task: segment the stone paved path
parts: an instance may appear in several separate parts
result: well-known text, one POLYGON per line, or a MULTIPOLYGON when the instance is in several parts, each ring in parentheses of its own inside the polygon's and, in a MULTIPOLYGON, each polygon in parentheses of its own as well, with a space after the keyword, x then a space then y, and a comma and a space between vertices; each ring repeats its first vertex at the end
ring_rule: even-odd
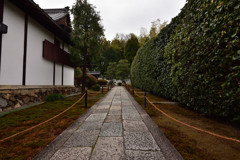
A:
POLYGON ((33 159, 68 160, 78 159, 87 160, 87 159, 94 160, 116 160, 123 159, 154 160, 183 159, 180 155, 156 126, 145 112, 136 102, 128 92, 122 87, 115 87, 101 101, 91 108, 88 113, 77 121, 64 132, 38 155, 33 159))

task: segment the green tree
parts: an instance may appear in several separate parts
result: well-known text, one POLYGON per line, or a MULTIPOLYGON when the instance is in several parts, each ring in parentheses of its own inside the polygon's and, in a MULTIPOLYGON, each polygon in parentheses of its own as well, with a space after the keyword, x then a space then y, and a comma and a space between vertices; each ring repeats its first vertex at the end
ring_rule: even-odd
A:
POLYGON ((113 79, 117 78, 116 77, 116 69, 117 63, 115 62, 110 62, 108 66, 106 74, 106 78, 113 81, 113 79))
POLYGON ((138 39, 134 34, 130 34, 130 39, 127 40, 129 41, 127 41, 125 46, 124 55, 125 59, 127 59, 130 64, 131 64, 140 46, 138 40, 138 39))
POLYGON ((123 59, 121 60, 120 60, 116 67, 116 75, 117 79, 122 80, 123 83, 125 83, 125 80, 129 77, 130 71, 130 65, 128 61, 129 60, 123 59))
POLYGON ((86 70, 87 64, 90 65, 92 57, 99 51, 100 45, 103 38, 104 37, 103 28, 100 23, 101 19, 98 12, 96 12, 94 7, 86 0, 77 0, 75 4, 73 6, 71 10, 71 14, 72 13, 74 17, 73 22, 73 30, 71 33, 71 39, 73 43, 73 47, 70 48, 71 58, 73 62, 74 63, 78 66, 82 65, 83 76, 82 81, 82 92, 86 91, 85 90, 86 76, 86 70))
POLYGON ((162 24, 160 20, 161 19, 157 19, 157 20, 152 22, 152 25, 149 33, 149 37, 152 38, 156 37, 160 32, 167 24, 167 21, 164 21, 162 24))
POLYGON ((117 61, 115 62, 117 62, 122 59, 124 59, 124 49, 127 37, 126 35, 122 34, 116 34, 116 37, 112 40, 111 45, 111 46, 114 50, 117 57, 117 61))
POLYGON ((148 32, 147 29, 142 27, 140 30, 139 43, 139 44, 141 47, 150 39, 147 32, 148 32))

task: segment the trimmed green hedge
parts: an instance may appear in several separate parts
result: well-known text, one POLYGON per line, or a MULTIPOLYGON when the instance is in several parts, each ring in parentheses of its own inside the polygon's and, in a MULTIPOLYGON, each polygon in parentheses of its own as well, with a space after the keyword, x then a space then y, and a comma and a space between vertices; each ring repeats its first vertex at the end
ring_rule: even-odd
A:
POLYGON ((204 1, 200 0, 189 0, 181 12, 156 38, 150 41, 142 48, 139 51, 133 62, 131 70, 131 78, 133 85, 140 88, 171 99, 176 99, 187 107, 208 115, 226 118, 235 121, 240 121, 240 89, 239 85, 240 77, 240 34, 239 30, 240 22, 240 17, 239 12, 240 8, 240 4, 238 0, 208 0, 204 1))
POLYGON ((162 96, 169 99, 176 100, 177 98, 177 91, 176 87, 172 84, 172 78, 170 77, 171 69, 171 63, 170 65, 165 57, 164 59, 164 51, 165 47, 169 41, 171 34, 174 34, 174 30, 176 26, 181 19, 183 13, 180 13, 179 16, 175 17, 170 24, 163 28, 157 37, 150 40, 141 48, 138 51, 131 66, 131 81, 134 86, 146 91, 153 93, 153 94, 162 96))

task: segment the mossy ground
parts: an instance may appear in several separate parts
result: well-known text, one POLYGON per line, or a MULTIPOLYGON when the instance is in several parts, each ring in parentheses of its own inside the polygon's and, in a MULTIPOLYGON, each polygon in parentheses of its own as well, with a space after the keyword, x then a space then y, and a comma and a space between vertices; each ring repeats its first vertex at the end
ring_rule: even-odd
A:
MULTIPOLYGON (((51 142, 70 125, 84 113, 101 98, 104 96, 101 94, 96 94, 88 97, 88 108, 84 108, 84 100, 83 100, 65 113, 57 118, 45 124, 25 133, 0 143, 0 160, 6 160, 10 159, 13 160, 22 160, 31 159, 35 156, 44 148, 51 142)), ((38 124, 58 114, 66 109, 79 99, 80 95, 78 96, 70 97, 63 100, 56 101, 52 102, 47 102, 43 104, 26 109, 8 114, 0 118, 0 139, 2 139, 38 124)))
MULTIPOLYGON (((163 115, 150 104, 148 103, 146 108, 143 107, 143 98, 140 98, 135 95, 134 97, 141 105, 159 127, 163 131, 166 136, 180 153, 185 160, 238 160, 240 156, 240 144, 209 135, 205 133, 200 132, 182 125, 174 121, 163 115)), ((207 118, 197 113, 186 109, 178 105, 168 104, 156 104, 156 106, 171 116, 181 121, 196 127, 209 131, 225 136, 240 139, 240 129, 236 127, 231 126, 230 124, 219 122, 215 120, 207 118)), ((168 102, 168 100, 148 94, 149 100, 156 102, 168 102)), ((138 90, 139 92, 143 91, 138 90)))

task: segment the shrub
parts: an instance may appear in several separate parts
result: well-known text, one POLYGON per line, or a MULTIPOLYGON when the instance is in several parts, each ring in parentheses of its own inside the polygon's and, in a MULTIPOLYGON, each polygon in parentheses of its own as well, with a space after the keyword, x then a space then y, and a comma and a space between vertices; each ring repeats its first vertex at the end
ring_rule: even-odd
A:
POLYGON ((92 90, 96 91, 100 91, 100 89, 101 89, 99 84, 95 84, 97 85, 92 86, 92 90))
MULTIPOLYGON (((97 84, 98 82, 97 78, 90 74, 86 74, 86 86, 89 88, 93 87, 92 86, 97 84)), ((80 76, 76 77, 75 78, 76 82, 78 85, 79 86, 82 82, 82 73, 80 76)))
POLYGON ((51 101, 61 100, 65 98, 64 95, 60 94, 49 94, 51 95, 46 95, 48 96, 44 97, 44 101, 50 102, 51 101))
POLYGON ((122 86, 122 83, 120 82, 117 83, 118 86, 122 86))
POLYGON ((98 84, 102 86, 103 85, 107 85, 108 81, 107 81, 103 79, 99 79, 98 82, 98 84))

